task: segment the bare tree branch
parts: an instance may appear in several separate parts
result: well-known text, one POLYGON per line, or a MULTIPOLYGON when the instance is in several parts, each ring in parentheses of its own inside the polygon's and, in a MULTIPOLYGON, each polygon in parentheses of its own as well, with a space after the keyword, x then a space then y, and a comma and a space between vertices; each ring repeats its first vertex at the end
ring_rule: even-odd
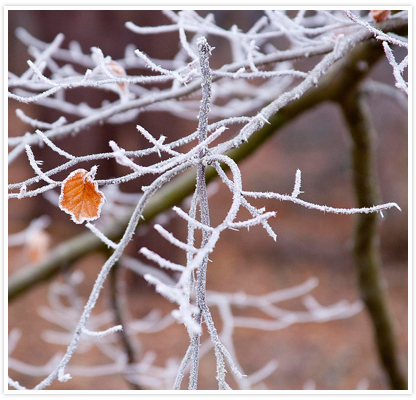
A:
MULTIPOLYGON (((390 382, 391 390, 406 390, 408 386, 401 362, 395 331, 395 326, 390 308, 387 291, 384 284, 382 274, 382 264, 379 245, 380 241, 380 222, 378 214, 361 214, 357 216, 354 237, 354 254, 357 271, 361 297, 365 304, 373 325, 379 357, 390 382)), ((370 111, 364 95, 359 88, 346 94, 340 104, 351 136, 351 155, 355 193, 358 207, 367 207, 380 202, 379 187, 375 165, 375 144, 376 132, 372 123, 370 111)))
MULTIPOLYGON (((270 125, 266 125, 250 137, 248 142, 235 149, 230 150, 227 154, 236 162, 242 160, 251 154, 263 143, 293 118, 325 101, 338 101, 352 88, 368 75, 372 67, 384 54, 381 44, 374 40, 370 40, 365 43, 358 45, 341 61, 335 66, 331 72, 324 76, 316 87, 310 89, 300 98, 291 102, 281 109, 270 121, 270 125), (367 63, 368 68, 360 68, 360 61, 367 63)), ((9 279, 8 296, 10 302, 38 283, 49 279, 61 271, 63 265, 69 264, 89 253, 103 247, 103 243, 92 233, 84 233, 57 246, 46 260, 37 265, 22 269, 9 279)), ((150 200, 143 213, 144 220, 140 220, 139 224, 148 223, 158 214, 181 202, 192 193, 195 187, 195 171, 189 171, 169 183, 150 200)), ((104 234, 109 238, 114 241, 120 238, 130 216, 126 215, 114 224, 106 228, 104 234)), ((407 21, 402 19, 390 19, 388 26, 389 30, 403 35, 407 33, 407 21)), ((207 168, 206 179, 208 183, 217 176, 214 168, 207 168)))

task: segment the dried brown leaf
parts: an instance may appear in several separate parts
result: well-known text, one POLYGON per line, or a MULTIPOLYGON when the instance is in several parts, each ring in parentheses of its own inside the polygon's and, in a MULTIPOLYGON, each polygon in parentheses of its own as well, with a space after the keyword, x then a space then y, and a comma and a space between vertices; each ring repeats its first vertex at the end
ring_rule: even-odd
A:
POLYGON ((375 22, 380 22, 384 21, 388 19, 390 15, 390 10, 371 10, 370 13, 371 16, 375 22))
POLYGON ((94 180, 94 171, 89 172, 83 169, 78 169, 70 174, 64 181, 61 188, 61 194, 59 200, 59 207, 65 212, 72 216, 70 217, 75 223, 80 224, 86 221, 91 221, 99 218, 102 206, 105 199, 103 193, 98 190, 97 184, 94 180))

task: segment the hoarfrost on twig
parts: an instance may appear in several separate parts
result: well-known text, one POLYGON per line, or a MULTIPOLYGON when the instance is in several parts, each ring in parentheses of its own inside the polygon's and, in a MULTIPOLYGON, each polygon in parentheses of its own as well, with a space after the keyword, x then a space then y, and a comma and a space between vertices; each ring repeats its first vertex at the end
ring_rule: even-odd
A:
MULTIPOLYGON (((140 27, 131 22, 125 24, 129 30, 142 35, 177 32, 180 48, 176 56, 168 60, 153 59, 139 49, 126 46, 124 59, 114 60, 95 46, 89 54, 84 54, 79 43, 71 42, 68 49, 60 48, 65 37, 59 33, 51 43, 41 42, 20 27, 15 34, 27 46, 34 60, 28 62, 28 69, 20 76, 9 73, 9 98, 24 103, 34 103, 76 118, 70 123, 63 115, 54 122, 40 121, 16 109, 16 117, 36 130, 9 139, 9 164, 14 163, 24 150, 35 175, 23 181, 10 184, 8 197, 20 199, 47 192, 53 200, 55 192, 50 190, 63 184, 51 177, 80 163, 111 159, 133 170, 124 175, 97 180, 96 184, 110 189, 108 199, 112 206, 106 218, 117 217, 117 210, 134 204, 135 208, 119 243, 114 242, 102 232, 102 225, 84 224, 113 252, 102 268, 86 303, 72 291, 77 282, 76 275, 68 285, 51 285, 49 295, 51 307, 38 310, 41 316, 63 328, 65 332, 45 331, 41 337, 49 342, 67 345, 65 355, 57 354, 44 366, 34 367, 10 357, 10 368, 30 375, 47 376, 34 389, 43 390, 56 379, 64 383, 73 376, 95 376, 121 372, 131 381, 154 388, 180 388, 186 373, 190 372, 189 389, 197 389, 199 360, 213 348, 216 359, 216 375, 219 389, 232 389, 225 379, 227 363, 237 380, 239 389, 249 389, 260 383, 277 369, 278 363, 274 359, 249 376, 244 375, 234 347, 233 331, 240 327, 268 330, 282 329, 296 323, 320 322, 353 316, 363 308, 361 302, 348 303, 343 301, 327 306, 320 305, 309 293, 318 283, 314 278, 296 287, 257 296, 240 293, 220 293, 205 290, 208 258, 225 230, 261 225, 273 239, 277 238, 268 220, 277 213, 253 206, 250 202, 253 198, 277 199, 324 212, 350 214, 380 212, 399 205, 393 202, 364 208, 336 208, 300 200, 301 172, 297 169, 292 194, 244 191, 241 172, 236 162, 224 153, 238 147, 271 120, 277 112, 315 86, 333 65, 358 43, 370 37, 381 40, 398 89, 409 92, 403 74, 408 65, 408 56, 398 63, 390 45, 408 48, 407 40, 397 35, 387 34, 347 10, 342 14, 319 10, 312 16, 300 10, 293 19, 283 12, 267 10, 246 33, 234 24, 229 30, 216 25, 213 13, 202 18, 197 12, 186 10, 180 12, 162 11, 173 23, 164 26, 140 27), (160 293, 179 307, 165 317, 153 314, 130 322, 124 329, 145 333, 162 330, 177 321, 184 324, 190 337, 190 344, 181 362, 168 359, 165 367, 155 366, 153 353, 147 352, 141 360, 133 365, 128 364, 125 356, 112 346, 112 334, 122 329, 105 314, 91 315, 108 274, 117 262, 140 275, 160 293), (188 212, 173 206, 173 211, 187 223, 187 240, 183 242, 159 224, 153 226, 161 236, 186 254, 186 265, 175 263, 146 248, 139 252, 160 267, 175 271, 171 274, 125 255, 124 250, 132 238, 147 203, 168 181, 192 167, 197 167, 197 182, 188 212), (93 125, 102 123, 119 124, 136 121, 139 112, 167 112, 185 119, 193 119, 198 112, 198 129, 170 143, 164 135, 155 136, 139 124, 136 129, 149 143, 149 147, 128 152, 111 139, 109 152, 74 156, 55 143, 66 136, 84 133, 93 125), (216 226, 211 225, 205 174, 208 166, 213 166, 232 195, 232 201, 224 219, 216 226), (116 91, 120 98, 94 107, 83 103, 75 104, 66 99, 65 93, 76 88, 116 91), (92 342, 111 360, 110 364, 93 367, 68 365, 74 352, 88 350, 92 342), (31 149, 44 143, 68 161, 43 172, 31 149), (208 43, 207 37, 224 41, 231 48, 230 61, 215 70, 210 67, 209 58, 213 49, 208 43), (133 196, 121 192, 117 186, 145 175, 153 175, 153 181, 133 196), (256 308, 271 318, 267 319, 232 315, 234 306, 256 308), (324 57, 309 70, 293 69, 293 60, 317 55, 324 57), (277 302, 301 296, 305 311, 291 311, 278 307, 277 302), (132 76, 128 71, 144 65, 160 75, 132 76), (157 153, 162 159, 150 165, 140 165, 138 159, 157 153), (286 38, 290 48, 279 49, 267 41, 274 38, 286 38), (218 333, 209 307, 218 308, 222 325, 218 333), (235 221, 240 208, 246 208, 252 217, 241 221, 235 221), (231 138, 222 136, 229 126, 243 125, 231 138), (200 344, 203 325, 207 327, 209 338, 200 344), (195 237, 195 230, 202 230, 202 241, 198 247, 195 237), (42 181, 47 184, 30 190, 30 186, 42 181), (193 142, 192 148, 185 151, 178 149, 193 142), (201 102, 190 96, 202 92, 201 102), (69 307, 62 299, 65 295, 69 301, 69 307), (232 172, 229 178, 225 171, 227 167, 232 172), (108 330, 100 326, 112 323, 108 330), (76 71, 75 66, 82 67, 82 73, 76 71)), ((23 245, 35 230, 48 224, 40 218, 22 232, 10 236, 9 245, 23 245)), ((12 330, 10 354, 18 342, 19 335, 12 330)), ((27 389, 9 377, 9 386, 19 390, 27 389)))

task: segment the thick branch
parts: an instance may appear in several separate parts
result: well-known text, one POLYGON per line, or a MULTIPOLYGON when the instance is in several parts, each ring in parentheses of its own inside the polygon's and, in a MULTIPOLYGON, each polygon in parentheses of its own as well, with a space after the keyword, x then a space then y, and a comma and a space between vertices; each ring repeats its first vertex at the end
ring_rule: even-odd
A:
MULTIPOLYGON (((302 97, 293 101, 280 110, 270 121, 270 125, 266 125, 260 130, 251 136, 248 142, 242 144, 239 148, 231 150, 227 154, 237 162, 245 158, 255 151, 259 146, 293 118, 325 101, 337 100, 366 77, 372 67, 384 54, 381 44, 374 39, 357 46, 326 75, 320 81, 318 86, 307 91, 302 97), (359 60, 367 63, 367 68, 360 68, 359 60)), ((39 282, 46 281, 61 271, 63 265, 67 262, 71 263, 89 253, 101 249, 104 245, 93 233, 84 233, 59 245, 51 254, 47 260, 37 265, 22 269, 9 280, 9 301, 17 297, 39 282)), ((145 220, 141 220, 139 224, 147 223, 160 213, 179 203, 193 192, 195 188, 195 171, 189 171, 168 184, 152 197, 143 213, 145 220)), ((117 223, 108 227, 103 233, 112 240, 120 238, 129 218, 128 216, 123 216, 117 223)), ((390 30, 400 34, 407 34, 407 21, 391 19, 389 24, 395 28, 390 30)), ((209 182, 217 176, 214 168, 206 168, 206 181, 209 182)))
MULTIPOLYGON (((358 276, 360 293, 369 313, 374 329, 375 338, 380 359, 390 382, 391 389, 398 390, 407 390, 407 381, 400 363, 394 323, 390 310, 387 294, 382 276, 382 265, 379 246, 380 239, 379 218, 377 213, 357 215, 354 239, 354 255, 358 276)), ((351 151, 354 185, 358 208, 370 206, 380 203, 379 188, 375 167, 374 152, 375 142, 374 144, 375 132, 371 120, 371 115, 363 95, 358 90, 354 90, 345 96, 341 104, 344 115, 352 140, 351 151)))

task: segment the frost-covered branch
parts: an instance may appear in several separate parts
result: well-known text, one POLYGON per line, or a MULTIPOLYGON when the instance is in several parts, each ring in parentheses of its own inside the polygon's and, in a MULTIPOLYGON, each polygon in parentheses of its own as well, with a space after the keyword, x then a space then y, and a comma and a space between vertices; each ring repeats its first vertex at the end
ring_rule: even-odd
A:
MULTIPOLYGON (((168 89, 155 94, 145 95, 138 99, 131 99, 118 104, 117 102, 111 104, 100 109, 92 110, 88 111, 88 115, 83 119, 51 129, 45 132, 46 136, 50 138, 62 137, 75 132, 80 132, 92 124, 94 124, 130 110, 147 107, 159 102, 182 97, 195 91, 200 88, 200 81, 196 80, 183 87, 168 89)), ((302 57, 320 54, 324 54, 333 50, 334 46, 333 41, 326 41, 321 47, 318 45, 310 46, 282 51, 278 51, 268 54, 262 54, 256 57, 252 61, 237 61, 221 67, 221 72, 236 72, 244 68, 248 68, 253 62, 258 67, 266 64, 282 62, 302 57)), ((369 37, 373 33, 363 28, 359 35, 351 34, 343 40, 349 42, 351 46, 369 37)), ((102 81, 102 86, 113 83, 128 82, 128 78, 115 78, 111 80, 102 81)), ((15 146, 22 142, 22 138, 17 137, 9 140, 10 146, 15 146)), ((36 139, 32 136, 26 138, 26 144, 33 144, 36 139)), ((235 40, 235 32, 230 32, 223 36, 235 40)), ((81 81, 77 86, 87 86, 86 81, 81 81)), ((67 83, 61 89, 72 88, 71 84, 67 83)), ((184 18, 188 18, 188 14, 183 12, 184 18)), ((118 60, 119 65, 123 65, 122 61, 118 60)), ((91 83, 95 88, 98 83, 91 83)), ((272 36, 267 31, 267 37, 272 36)), ((221 77, 217 77, 212 80, 218 80, 221 77)), ((138 83, 133 80, 128 83, 138 83)), ((73 107, 69 103, 67 107, 73 107)), ((193 19, 196 14, 192 14, 193 19)), ((132 114, 132 118, 137 114, 132 114)), ((218 32, 217 28, 214 32, 218 32)), ((56 90, 55 86, 52 90, 56 90)))
POLYGON ((371 25, 367 22, 360 19, 353 13, 349 11, 345 11, 345 13, 351 20, 360 25, 365 27, 368 31, 372 33, 377 40, 381 40, 383 45, 384 50, 388 61, 393 68, 393 74, 395 78, 396 82, 396 87, 408 94, 408 85, 405 81, 402 75, 403 75, 404 69, 408 67, 408 58, 407 54, 400 64, 397 63, 392 50, 389 45, 389 43, 403 48, 408 49, 408 45, 407 41, 397 38, 393 35, 387 34, 371 25))
MULTIPOLYGON (((381 40, 398 88, 407 91, 403 75, 409 59, 397 62, 389 43, 408 48, 407 41, 382 30, 405 27, 407 23, 403 15, 373 26, 347 12, 348 20, 343 13, 323 11, 310 15, 300 12, 293 18, 280 11, 268 11, 245 33, 235 25, 228 30, 216 25, 212 13, 203 18, 197 12, 184 10, 178 13, 165 12, 173 24, 156 27, 140 27, 128 22, 125 27, 138 34, 177 33, 180 48, 173 60, 160 60, 131 47, 126 47, 124 59, 114 60, 94 46, 89 54, 82 53, 80 45, 74 42, 66 49, 61 49, 64 35, 58 35, 50 45, 40 41, 21 29, 16 32, 34 58, 21 76, 9 73, 9 98, 13 101, 36 104, 65 114, 53 122, 41 121, 17 110, 17 117, 33 130, 9 139, 9 162, 11 166, 25 150, 32 171, 31 177, 8 185, 10 199, 21 199, 40 195, 72 216, 73 222, 84 223, 90 233, 56 248, 41 268, 32 270, 22 269, 17 287, 31 285, 33 275, 45 279, 59 268, 60 263, 73 260, 94 249, 107 247, 108 258, 103 265, 86 302, 78 296, 70 295, 71 306, 66 306, 60 297, 69 287, 55 287, 50 293, 51 309, 41 309, 42 317, 63 327, 64 332, 46 332, 42 335, 50 342, 67 345, 66 353, 53 356, 50 361, 37 369, 12 359, 11 369, 46 377, 33 389, 42 390, 56 380, 64 382, 76 375, 100 375, 123 372, 129 381, 142 386, 180 389, 185 374, 189 372, 189 389, 197 390, 199 362, 213 348, 216 360, 216 378, 220 390, 232 389, 226 381, 226 363, 232 371, 240 388, 249 388, 263 380, 277 368, 277 361, 272 361, 249 377, 244 377, 232 339, 233 328, 244 327, 277 330, 295 323, 324 321, 351 316, 361 310, 361 304, 340 302, 330 306, 323 306, 307 293, 313 288, 311 282, 288 293, 277 292, 258 297, 205 291, 208 260, 223 232, 260 225, 276 241, 276 235, 268 221, 277 213, 251 204, 253 198, 275 199, 326 212, 349 214, 378 212, 399 206, 393 202, 356 208, 340 208, 318 205, 301 199, 301 173, 297 170, 291 195, 244 190, 240 168, 236 162, 252 152, 264 139, 283 124, 288 112, 289 119, 321 101, 334 99, 343 92, 342 84, 348 85, 345 74, 336 75, 341 84, 327 84, 338 60, 347 58, 357 44, 374 36, 381 40), (138 273, 162 295, 179 307, 166 317, 151 315, 126 327, 108 317, 108 313, 92 315, 103 286, 116 263, 138 273), (190 344, 181 362, 174 361, 162 368, 155 365, 153 354, 147 353, 139 360, 121 356, 111 345, 115 333, 159 331, 166 328, 175 321, 184 325, 190 337, 190 344), (162 270, 127 257, 124 253, 138 226, 181 201, 193 192, 189 210, 174 206, 172 214, 183 219, 187 225, 187 239, 178 238, 158 223, 155 228, 163 238, 184 252, 184 262, 173 262, 159 255, 156 250, 141 247, 140 253, 163 269, 174 271, 171 276, 162 270), (128 151, 121 147, 117 138, 110 139, 108 151, 77 156, 57 143, 64 137, 87 133, 89 127, 100 123, 119 124, 135 121, 138 133, 147 140, 147 147, 128 151), (191 121, 198 111, 198 129, 173 141, 136 123, 139 112, 167 112, 191 121), (208 202, 207 184, 217 174, 233 198, 222 222, 212 227, 208 202), (70 365, 72 354, 93 341, 111 359, 109 364, 90 368, 70 365), (119 97, 95 107, 67 100, 65 93, 78 87, 116 92, 119 97), (229 60, 216 70, 211 69, 208 61, 212 50, 206 38, 212 36, 232 49, 229 60), (65 161, 46 171, 42 170, 36 148, 45 144, 65 161), (95 177, 97 166, 107 158, 130 170, 117 176, 95 177), (303 296, 305 311, 294 312, 281 309, 274 304, 285 297, 303 296), (232 308, 236 305, 255 308, 271 317, 267 319, 234 316, 232 308), (145 176, 150 184, 137 183, 138 193, 128 195, 119 189, 119 185, 145 176), (318 56, 324 56, 311 67, 294 68, 294 60, 318 56), (223 328, 218 333, 209 307, 218 307, 223 328), (268 40, 283 37, 289 44, 289 48, 279 49, 268 40), (151 68, 152 75, 131 75, 131 68, 151 68), (242 208, 247 209, 252 217, 237 221, 237 215, 242 208), (87 162, 95 162, 90 171, 72 168, 87 162), (201 344, 202 330, 206 327, 209 338, 201 344), (146 156, 159 155, 158 161, 148 163, 146 156), (67 179, 57 181, 55 174, 67 173, 67 179), (75 66, 82 67, 84 72, 76 72, 75 66), (233 125, 236 129, 231 133, 227 129, 233 125), (202 238, 198 244, 197 230, 202 238)), ((11 237, 11 245, 25 244, 37 228, 31 225, 28 229, 11 237)), ((11 378, 8 383, 15 389, 27 390, 11 378)), ((362 70, 355 80, 360 81, 366 74, 362 70)), ((354 79, 354 74, 348 71, 349 79, 354 79)))
MULTIPOLYGON (((212 307, 217 308, 220 314, 222 328, 218 335, 229 351, 238 369, 242 371, 234 344, 233 336, 238 328, 247 326, 253 329, 282 329, 292 324, 308 322, 323 322, 334 319, 345 318, 355 315, 361 308, 360 304, 341 302, 337 305, 317 306, 312 301, 312 306, 307 307, 307 311, 292 311, 277 307, 277 303, 291 299, 304 298, 306 307, 311 302, 308 297, 311 291, 317 287, 318 283, 316 279, 310 279, 299 285, 258 296, 254 296, 241 292, 233 293, 207 292, 207 303, 212 307), (250 325, 251 319, 243 316, 236 317, 232 314, 235 307, 242 311, 254 307, 274 319, 261 319, 250 325)), ((84 336, 77 350, 85 355, 94 348, 98 349, 109 361, 99 366, 70 365, 65 369, 73 377, 84 376, 104 376, 123 373, 130 382, 155 389, 171 389, 177 370, 185 372, 187 368, 182 367, 173 359, 168 360, 165 366, 158 366, 151 352, 147 352, 133 363, 129 363, 122 350, 114 347, 114 336, 98 335, 90 329, 98 330, 103 325, 113 324, 111 313, 106 312, 90 317, 88 328, 83 329, 84 336)), ((45 342, 67 347, 71 339, 72 331, 77 323, 77 316, 83 300, 76 295, 77 287, 83 280, 83 275, 79 270, 71 275, 66 283, 50 285, 49 294, 49 308, 41 308, 40 313, 43 318, 58 326, 60 330, 47 330, 42 333, 42 338, 45 342), (70 303, 69 308, 65 303, 70 303)), ((12 355, 21 337, 20 331, 14 330, 9 335, 9 366, 12 370, 32 376, 46 376, 50 369, 57 366, 62 355, 56 353, 44 366, 32 365, 18 360, 12 355)), ((174 320, 170 314, 163 316, 158 310, 154 310, 142 319, 128 319, 124 329, 132 333, 150 334, 168 329, 174 320)), ((277 360, 272 360, 257 371, 237 381, 239 388, 245 390, 254 388, 276 370, 278 366, 277 360)), ((200 353, 201 359, 207 355, 214 344, 209 340, 202 342, 200 353)), ((128 261, 129 269, 133 264, 140 265, 138 260, 122 258, 128 261)), ((102 332, 108 334, 121 328, 116 326, 102 332)), ((23 388, 18 383, 13 381, 13 388, 23 388)), ((139 275, 143 275, 144 271, 138 270, 139 275)))

